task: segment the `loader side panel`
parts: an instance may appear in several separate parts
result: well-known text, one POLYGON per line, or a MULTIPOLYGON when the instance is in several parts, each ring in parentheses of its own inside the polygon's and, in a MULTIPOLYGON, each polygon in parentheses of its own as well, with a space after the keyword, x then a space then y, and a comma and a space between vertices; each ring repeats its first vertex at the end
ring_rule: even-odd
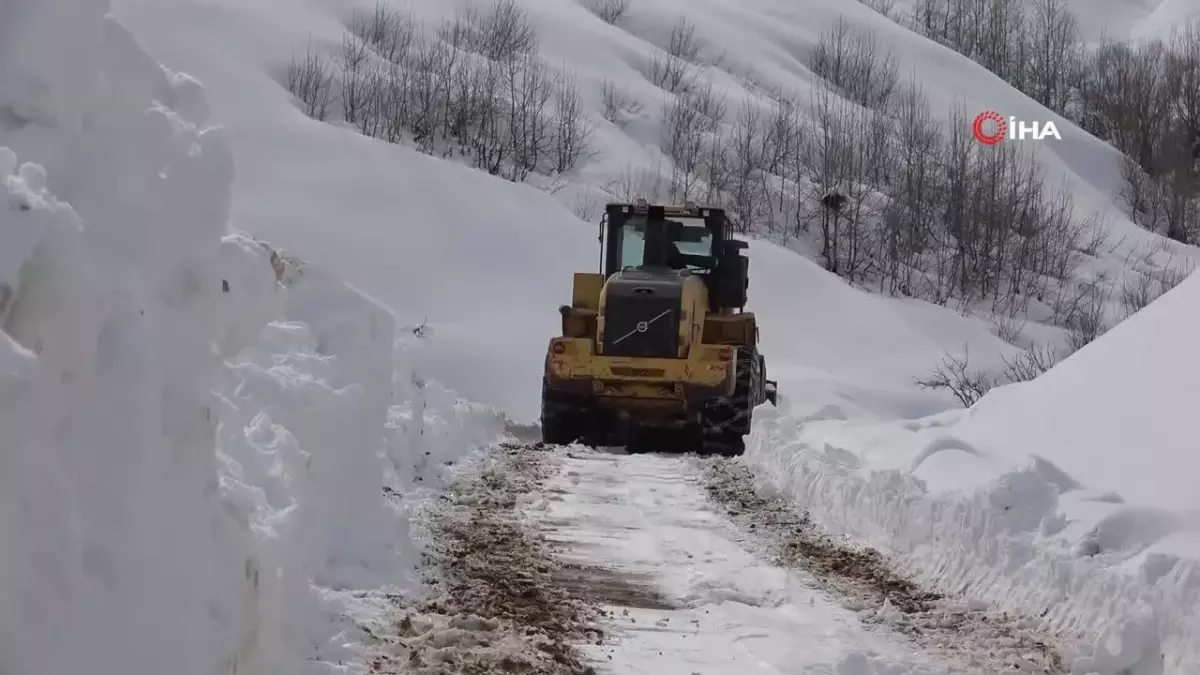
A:
POLYGON ((756 345, 758 332, 754 313, 747 313, 724 315, 709 315, 704 322, 703 342, 707 344, 742 345, 756 345))
POLYGON ((600 310, 600 299, 605 280, 604 275, 597 273, 575 273, 573 278, 572 297, 572 306, 576 308, 596 311, 600 310))

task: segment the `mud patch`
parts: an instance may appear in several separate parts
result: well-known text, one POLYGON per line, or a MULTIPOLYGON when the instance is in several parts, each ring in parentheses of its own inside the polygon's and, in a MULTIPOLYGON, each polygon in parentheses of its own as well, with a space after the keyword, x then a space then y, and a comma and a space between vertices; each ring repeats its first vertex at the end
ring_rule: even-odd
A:
POLYGON ((861 620, 868 625, 884 625, 910 637, 924 649, 941 654, 965 666, 1011 672, 1066 673, 1060 654, 1031 627, 1036 623, 993 613, 924 590, 918 584, 894 574, 884 556, 874 549, 855 546, 826 534, 790 503, 758 488, 752 470, 733 459, 706 460, 705 487, 712 501, 724 509, 763 553, 773 558, 777 565, 808 571, 822 584, 846 599, 845 605, 858 611, 861 620))
POLYGON ((560 447, 516 442, 500 445, 477 466, 463 467, 460 477, 421 519, 433 543, 426 555, 427 592, 422 600, 401 605, 389 632, 375 635, 381 645, 369 662, 370 672, 381 675, 594 675, 601 664, 589 662, 578 646, 603 643, 604 607, 668 608, 649 581, 608 569, 571 563, 563 557, 569 547, 554 541, 523 516, 522 509, 538 497, 553 498, 555 491, 546 489, 545 480, 557 474, 560 447))
POLYGON ((672 610, 680 608, 675 604, 670 602, 655 589, 653 581, 649 576, 641 577, 626 572, 613 570, 601 567, 568 564, 561 567, 553 576, 556 583, 580 596, 596 602, 620 608, 663 610, 672 610))
POLYGON ((520 506, 525 496, 539 491, 542 481, 554 471, 546 462, 551 450, 542 446, 513 443, 500 446, 483 465, 464 475, 425 519, 434 544, 427 556, 430 591, 424 600, 402 611, 387 646, 374 660, 371 672, 380 674, 453 675, 521 674, 526 675, 587 675, 595 672, 574 645, 603 639, 595 625, 602 614, 594 601, 572 586, 561 583, 563 565, 555 559, 549 543, 521 517, 520 506))

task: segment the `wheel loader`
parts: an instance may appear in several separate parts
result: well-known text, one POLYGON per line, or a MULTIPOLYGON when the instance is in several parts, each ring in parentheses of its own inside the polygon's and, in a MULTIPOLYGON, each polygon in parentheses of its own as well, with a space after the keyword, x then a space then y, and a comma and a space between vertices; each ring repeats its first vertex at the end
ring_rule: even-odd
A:
POLYGON ((545 444, 584 444, 736 456, 742 454, 754 408, 764 402, 776 403, 776 383, 766 379, 766 362, 758 347, 759 331, 754 314, 746 311, 749 260, 741 253, 748 244, 732 238, 724 210, 717 208, 653 204, 640 200, 634 203, 608 203, 599 227, 600 255, 599 273, 574 273, 571 304, 561 306, 562 334, 549 340, 542 385, 541 424, 545 444))

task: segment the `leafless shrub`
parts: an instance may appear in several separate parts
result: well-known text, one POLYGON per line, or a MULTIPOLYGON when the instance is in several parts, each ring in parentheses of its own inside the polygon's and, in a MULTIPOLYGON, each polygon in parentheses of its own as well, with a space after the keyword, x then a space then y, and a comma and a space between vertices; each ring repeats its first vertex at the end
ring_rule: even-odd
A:
POLYGON ((629 0, 582 0, 583 6, 599 18, 609 24, 616 24, 626 12, 629 6, 629 0))
POLYGON ((1055 112, 1066 115, 1090 133, 1109 142, 1127 157, 1122 170, 1127 186, 1122 193, 1137 224, 1183 243, 1200 243, 1200 26, 1195 21, 1182 27, 1169 40, 1107 41, 1085 50, 1077 17, 1070 11, 1068 0, 1035 0, 1025 4, 1002 0, 915 0, 909 20, 911 27, 971 58, 1055 112))
POLYGON ((362 40, 351 33, 347 33, 343 38, 340 67, 340 87, 343 119, 350 124, 360 124, 364 115, 364 109, 369 103, 370 95, 368 79, 371 75, 368 71, 370 52, 368 45, 362 40))
POLYGON ((619 201, 630 202, 640 199, 656 200, 669 199, 671 191, 671 182, 668 174, 659 163, 651 167, 635 167, 628 164, 620 176, 606 185, 606 190, 619 201))
POLYGON ((572 212, 581 220, 588 222, 593 222, 600 216, 600 204, 595 194, 589 191, 575 196, 571 206, 572 212))
POLYGON ((1094 279, 1080 282, 1064 290, 1064 294, 1054 304, 1056 322, 1067 329, 1069 333, 1069 344, 1072 351, 1077 351, 1093 341, 1107 331, 1109 327, 1106 322, 1106 309, 1113 290, 1113 285, 1108 275, 1103 274, 1094 279))
POLYGON ((916 385, 924 389, 949 391, 966 409, 974 404, 996 385, 995 377, 980 371, 971 371, 969 364, 969 350, 965 345, 962 357, 958 357, 949 353, 945 354, 943 361, 929 377, 915 379, 916 385))
POLYGON ((883 16, 890 18, 895 19, 897 15, 896 10, 896 0, 859 0, 865 5, 883 16))
POLYGON ((1126 277, 1121 288, 1121 303, 1126 316, 1130 316, 1147 306, 1161 294, 1156 287, 1155 280, 1149 275, 1133 270, 1126 277))
POLYGON ((575 76, 571 74, 559 78, 554 85, 554 108, 551 133, 555 172, 563 173, 575 167, 583 156, 591 154, 591 140, 595 128, 588 116, 586 108, 576 82, 575 76))
POLYGON ((844 202, 837 208, 823 208, 818 213, 821 230, 822 253, 828 270, 852 280, 859 280, 874 271, 872 219, 879 214, 880 199, 876 186, 881 185, 882 169, 889 164, 891 121, 881 112, 864 108, 840 96, 828 86, 815 87, 810 104, 811 114, 803 134, 804 174, 802 179, 814 191, 808 198, 818 203, 828 195, 838 194, 844 202))
POLYGON ((712 91, 711 83, 681 93, 668 103, 663 121, 663 149, 672 163, 671 178, 672 198, 682 200, 693 199, 700 182, 700 175, 707 149, 713 141, 713 136, 722 122, 726 113, 724 101, 712 91))
POLYGON ((998 315, 993 320, 993 327, 995 328, 997 337, 1010 344, 1018 344, 1025 326, 1025 321, 1021 320, 1017 318, 1003 315, 998 315))
POLYGON ((410 13, 402 12, 386 2, 379 2, 371 13, 355 13, 350 22, 349 29, 351 34, 363 42, 383 60, 392 63, 397 63, 403 55, 408 53, 416 36, 417 25, 415 19, 410 13))
MULTIPOLYGON (((593 129, 573 74, 553 71, 536 55, 537 37, 531 22, 514 0, 498 0, 486 7, 468 3, 430 35, 418 29, 412 16, 380 3, 373 11, 352 15, 342 45, 337 73, 326 75, 324 80, 337 82, 343 120, 359 129, 360 133, 397 143, 411 143, 423 152, 464 159, 481 170, 519 182, 533 174, 565 174, 594 153, 589 142, 593 129)), ((307 96, 306 111, 322 116, 320 61, 312 55, 297 61, 289 71, 290 85, 307 96)))
POLYGON ((1120 300, 1125 316, 1130 316, 1151 304, 1155 300, 1171 290, 1189 276, 1195 267, 1194 263, 1187 261, 1181 265, 1175 265, 1173 257, 1160 267, 1155 266, 1151 260, 1154 252, 1142 256, 1134 265, 1127 264, 1127 272, 1120 290, 1120 300))
POLYGON ((625 89, 619 88, 610 80, 605 79, 602 86, 603 117, 609 122, 622 127, 627 123, 629 117, 636 114, 642 110, 643 106, 633 99, 625 89))
POLYGON ((1029 17, 1027 82, 1024 88, 1034 99, 1044 106, 1061 114, 1066 112, 1071 99, 1072 89, 1077 81, 1083 65, 1083 55, 1078 20, 1071 11, 1066 0, 1035 0, 1029 17))
POLYGON ((1006 383, 1014 383, 1032 380, 1050 370, 1058 361, 1056 350, 1049 346, 1041 345, 1035 345, 1025 350, 1013 359, 1003 358, 1004 366, 1002 377, 1006 383))
POLYGON ((1083 242, 1082 252, 1090 256, 1094 257, 1098 255, 1100 250, 1108 243, 1111 237, 1111 225, 1106 222, 1097 221, 1095 227, 1090 228, 1083 242))
POLYGON ((332 65, 326 57, 314 49, 310 40, 303 54, 298 56, 294 55, 287 69, 287 89, 297 99, 304 114, 316 120, 323 121, 327 118, 332 98, 334 75, 332 65))
POLYGON ((1004 0, 914 0, 908 22, 913 29, 929 38, 939 42, 976 61, 1001 77, 1013 83, 1021 81, 1025 75, 1029 32, 1022 4, 1004 0))
POLYGON ((554 82, 544 65, 536 55, 528 54, 517 60, 508 61, 504 67, 504 82, 507 107, 505 118, 508 125, 508 137, 511 141, 512 158, 508 179, 521 182, 540 166, 551 149, 551 138, 550 103, 554 95, 554 82))
POLYGON ((694 84, 696 66, 701 46, 695 35, 695 26, 682 15, 672 29, 666 48, 652 56, 648 65, 648 76, 655 85, 670 93, 683 93, 694 84))
POLYGON ((466 50, 496 62, 509 62, 521 59, 535 53, 538 45, 537 32, 526 11, 518 4, 518 0, 492 0, 490 5, 482 9, 468 0, 468 4, 462 5, 454 18, 443 29, 444 40, 447 32, 460 34, 466 50))
POLYGON ((856 30, 843 18, 839 17, 828 31, 824 32, 810 57, 810 67, 813 73, 827 81, 842 92, 851 100, 866 107, 880 109, 886 107, 898 85, 898 66, 895 57, 890 53, 883 52, 873 32, 856 30))

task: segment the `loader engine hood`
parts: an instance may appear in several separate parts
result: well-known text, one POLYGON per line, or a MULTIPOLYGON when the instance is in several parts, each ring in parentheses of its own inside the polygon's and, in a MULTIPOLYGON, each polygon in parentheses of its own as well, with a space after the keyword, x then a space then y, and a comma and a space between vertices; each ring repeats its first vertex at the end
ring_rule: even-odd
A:
POLYGON ((603 353, 607 356, 665 358, 679 358, 680 327, 685 279, 691 276, 689 271, 666 268, 629 268, 614 274, 606 283, 604 289, 604 320, 603 353))

